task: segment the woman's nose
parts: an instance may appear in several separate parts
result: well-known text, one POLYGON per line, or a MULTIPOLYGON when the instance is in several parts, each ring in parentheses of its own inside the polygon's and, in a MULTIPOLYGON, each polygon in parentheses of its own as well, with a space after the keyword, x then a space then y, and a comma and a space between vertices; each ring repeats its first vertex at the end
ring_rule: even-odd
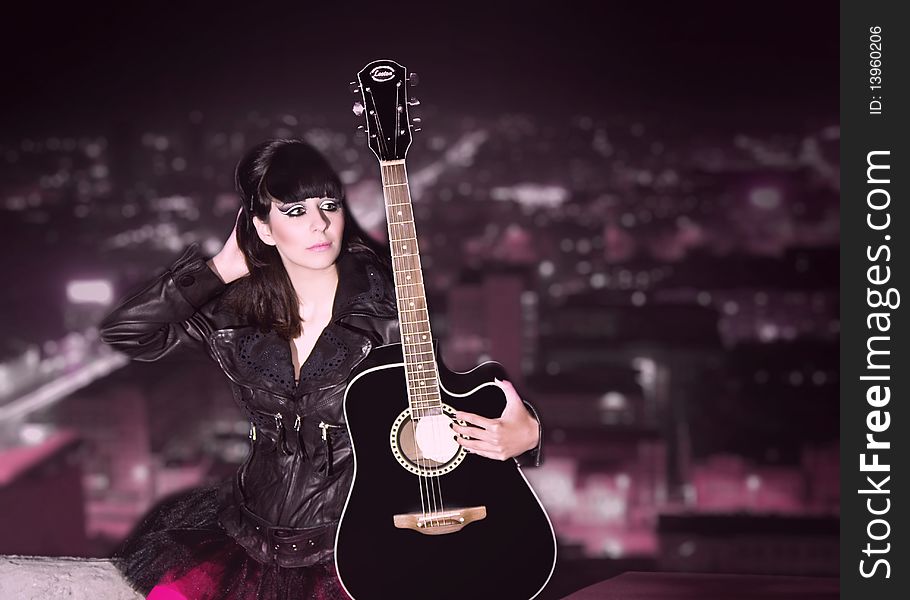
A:
POLYGON ((330 222, 327 216, 320 210, 311 211, 313 215, 310 221, 311 230, 315 232, 320 231, 325 231, 327 228, 330 222))

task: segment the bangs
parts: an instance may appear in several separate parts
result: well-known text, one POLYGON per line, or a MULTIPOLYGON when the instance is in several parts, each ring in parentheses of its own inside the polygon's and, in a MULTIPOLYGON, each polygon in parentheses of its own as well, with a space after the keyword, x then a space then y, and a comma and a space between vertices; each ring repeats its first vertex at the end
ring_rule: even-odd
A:
POLYGON ((301 202, 307 198, 331 197, 340 200, 344 200, 344 189, 339 177, 324 158, 310 147, 300 144, 281 147, 275 154, 261 184, 261 192, 263 199, 270 197, 277 201, 288 203, 301 202))

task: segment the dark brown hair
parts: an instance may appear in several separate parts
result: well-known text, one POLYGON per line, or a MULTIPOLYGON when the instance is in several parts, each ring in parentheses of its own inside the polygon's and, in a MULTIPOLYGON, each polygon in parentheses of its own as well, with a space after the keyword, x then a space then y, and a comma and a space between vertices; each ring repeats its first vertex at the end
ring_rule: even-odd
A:
POLYGON ((244 255, 250 275, 235 281, 224 300, 231 309, 262 329, 273 329, 284 338, 290 340, 301 334, 298 298, 276 248, 261 241, 251 220, 255 215, 267 224, 272 202, 294 203, 313 197, 332 197, 340 202, 344 217, 341 253, 370 252, 391 268, 388 248, 376 242, 362 229, 349 210, 341 180, 325 158, 312 146, 299 139, 274 139, 260 143, 248 151, 238 164, 235 173, 235 184, 243 205, 237 229, 237 243, 244 255))

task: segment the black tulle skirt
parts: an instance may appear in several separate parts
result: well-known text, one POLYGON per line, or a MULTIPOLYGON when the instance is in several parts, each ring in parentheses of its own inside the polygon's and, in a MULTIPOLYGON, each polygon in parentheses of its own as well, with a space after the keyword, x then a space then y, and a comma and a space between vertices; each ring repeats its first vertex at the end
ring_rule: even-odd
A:
POLYGON ((218 521, 218 487, 194 489, 167 497, 152 508, 111 556, 113 562, 133 588, 146 596, 156 584, 167 584, 192 600, 343 600, 349 598, 337 579, 333 561, 308 567, 287 568, 259 563, 224 530, 218 521))

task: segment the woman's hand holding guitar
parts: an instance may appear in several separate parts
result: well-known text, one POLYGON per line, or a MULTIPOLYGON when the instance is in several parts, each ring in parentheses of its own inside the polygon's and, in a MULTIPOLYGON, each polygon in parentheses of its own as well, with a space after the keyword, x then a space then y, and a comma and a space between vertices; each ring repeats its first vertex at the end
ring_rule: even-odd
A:
POLYGON ((452 429, 459 434, 455 439, 470 452, 497 460, 505 460, 519 455, 537 446, 539 439, 539 427, 537 422, 528 411, 515 389, 509 381, 494 379, 497 385, 502 389, 506 399, 506 405, 500 418, 490 419, 468 412, 456 411, 455 416, 475 427, 465 427, 453 422, 452 429), (473 439, 466 439, 461 436, 467 436, 473 439))

